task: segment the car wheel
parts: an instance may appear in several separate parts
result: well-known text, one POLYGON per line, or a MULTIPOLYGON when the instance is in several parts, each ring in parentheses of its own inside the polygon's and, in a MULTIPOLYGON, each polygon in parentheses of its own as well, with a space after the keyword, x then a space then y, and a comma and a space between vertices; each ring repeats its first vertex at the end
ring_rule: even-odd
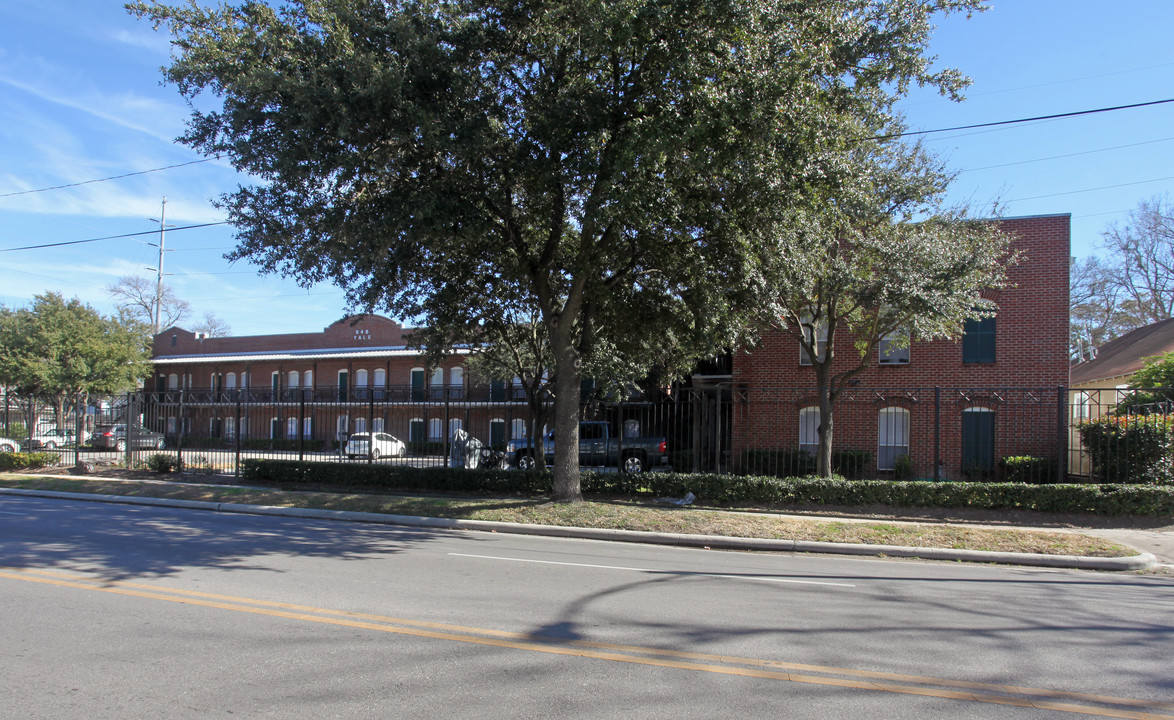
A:
POLYGON ((633 454, 626 456, 623 460, 623 472, 638 473, 643 472, 644 468, 644 460, 642 456, 638 454, 633 454))
POLYGON ((13 445, 5 443, 6 444, 0 445, 0 452, 4 452, 8 453, 15 452, 15 448, 13 445))
POLYGON ((373 448, 370 453, 371 460, 379 460, 381 456, 380 450, 373 448))
POLYGON ((516 464, 519 469, 524 470, 533 470, 536 464, 533 455, 528 453, 520 453, 516 459, 516 464))
POLYGON ((398 457, 403 458, 407 456, 407 453, 406 446, 401 446, 398 453, 398 457))
POLYGON ((121 453, 127 451, 127 441, 124 439, 117 439, 115 446, 115 450, 121 453))
POLYGON ((158 438, 155 443, 155 448, 160 450, 164 449, 165 445, 165 438, 158 438))

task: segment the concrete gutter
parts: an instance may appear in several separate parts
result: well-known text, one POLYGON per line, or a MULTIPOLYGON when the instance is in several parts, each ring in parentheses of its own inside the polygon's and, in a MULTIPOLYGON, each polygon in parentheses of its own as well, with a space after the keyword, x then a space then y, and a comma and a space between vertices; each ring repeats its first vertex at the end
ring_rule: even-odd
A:
POLYGON ((0 488, 0 495, 11 495, 260 515, 368 523, 435 529, 505 533, 536 536, 587 539, 701 548, 769 552, 793 552, 910 558, 1123 572, 1151 569, 1158 562, 1150 552, 1127 557, 1109 558, 863 544, 748 538, 606 529, 598 529, 439 518, 347 511, 294 508, 174 499, 137 497, 9 488, 0 488))

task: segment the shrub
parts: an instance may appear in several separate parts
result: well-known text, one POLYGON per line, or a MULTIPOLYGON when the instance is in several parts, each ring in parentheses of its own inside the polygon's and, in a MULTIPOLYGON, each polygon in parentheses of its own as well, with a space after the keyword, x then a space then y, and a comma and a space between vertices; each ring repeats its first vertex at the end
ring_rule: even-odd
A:
POLYGON ((1005 481, 1015 483, 1025 483, 1046 484, 1056 482, 1057 478, 1057 464, 1053 459, 1030 456, 1009 456, 1001 459, 1000 463, 1005 481))
POLYGON ((907 454, 901 454, 896 457, 894 461, 894 478, 899 481, 909 480, 914 476, 915 466, 911 457, 907 454))
POLYGON ((1081 423, 1078 428, 1084 446, 1090 454, 1094 479, 1105 482, 1140 482, 1159 483, 1170 476, 1171 441, 1174 418, 1168 415, 1137 415, 1122 417, 1103 417, 1081 423))
POLYGON ((13 453, 0 453, 0 470, 23 469, 34 469, 59 464, 61 457, 55 453, 23 452, 15 452, 13 453))
POLYGON ((741 472, 749 474, 778 477, 791 477, 809 475, 815 472, 816 464, 816 458, 804 450, 796 448, 778 449, 749 449, 744 452, 741 472))
POLYGON ((184 464, 182 458, 175 454, 163 453, 155 453, 148 456, 145 460, 145 464, 146 468, 152 471, 160 473, 170 473, 178 471, 182 471, 184 464))
MULTIPOLYGON (((660 472, 638 474, 583 472, 581 476, 583 494, 600 496, 681 497, 691 491, 704 504, 771 506, 816 505, 970 508, 1115 515, 1169 516, 1174 513, 1174 487, 1157 487, 1152 485, 987 483, 867 480, 808 477, 789 478, 660 472)), ((313 485, 384 491, 542 495, 551 493, 553 479, 550 472, 491 469, 418 468, 382 465, 353 465, 324 462, 248 459, 241 466, 245 480, 286 486, 313 485)))

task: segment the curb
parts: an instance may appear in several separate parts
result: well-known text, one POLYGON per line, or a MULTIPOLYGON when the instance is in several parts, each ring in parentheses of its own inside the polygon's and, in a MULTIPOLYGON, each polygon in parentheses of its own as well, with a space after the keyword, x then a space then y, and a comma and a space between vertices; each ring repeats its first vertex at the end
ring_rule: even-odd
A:
POLYGON ((921 559, 1122 572, 1148 570, 1157 564, 1156 557, 1149 553, 1126 557, 1110 558, 845 543, 749 538, 521 524, 492 521, 452 519, 347 511, 294 508, 173 499, 136 497, 9 488, 0 488, 0 494, 120 504, 166 507, 242 514, 331 520, 424 528, 485 532, 716 549, 917 558, 921 559))

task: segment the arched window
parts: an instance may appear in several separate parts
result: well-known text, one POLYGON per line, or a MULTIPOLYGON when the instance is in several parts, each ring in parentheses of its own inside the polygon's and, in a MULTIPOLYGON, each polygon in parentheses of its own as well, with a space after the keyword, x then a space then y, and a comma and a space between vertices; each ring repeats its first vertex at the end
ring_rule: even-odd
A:
POLYGON ((372 419, 372 432, 385 432, 385 419, 381 417, 377 417, 372 419))
POLYGON ((298 389, 300 380, 300 375, 298 371, 290 371, 288 374, 288 389, 298 389))
POLYGON ((806 452, 813 457, 817 455, 819 442, 818 435, 818 430, 820 423, 820 411, 818 407, 810 406, 801 409, 799 416, 799 445, 801 450, 806 452))
POLYGON ((354 433, 361 433, 366 432, 367 419, 364 417, 356 417, 354 423, 354 433))
POLYGON ((365 388, 368 384, 368 371, 365 369, 358 369, 355 373, 355 386, 358 388, 365 388))
POLYGON ((177 390, 179 387, 179 375, 173 373, 168 376, 168 390, 177 390))
POLYGON ((230 372, 225 375, 225 387, 229 390, 233 390, 237 388, 237 377, 236 373, 230 372))
POLYGON ((449 422, 449 438, 451 438, 456 431, 462 429, 463 424, 461 418, 451 418, 449 422))
POLYGON ((409 432, 408 441, 414 443, 420 443, 426 441, 425 430, 425 421, 421 418, 412 418, 409 423, 409 432))
POLYGON ((449 398, 464 398, 464 372, 462 367, 453 367, 449 373, 449 398))
POLYGON ((296 439, 298 436, 298 419, 295 417, 288 417, 286 425, 286 437, 290 439, 296 439))
POLYGON ((313 390, 314 385, 313 382, 313 371, 308 370, 304 374, 304 386, 308 389, 313 390))
POLYGON ((444 368, 436 368, 431 375, 429 386, 429 397, 434 400, 438 400, 443 399, 444 389, 444 368))
POLYGON ((878 417, 878 437, 877 470, 894 470, 896 466, 896 461, 898 457, 909 454, 909 411, 901 407, 887 407, 880 410, 878 417))
POLYGON ((443 441, 444 437, 443 436, 444 429, 443 424, 443 420, 439 418, 432 418, 429 422, 429 435, 428 439, 431 441, 443 441))
POLYGON ((224 419, 224 434, 225 438, 231 440, 236 438, 236 418, 231 416, 224 419))
POLYGON ((521 418, 515 418, 511 424, 511 439, 523 439, 527 438, 528 426, 527 422, 521 418))

